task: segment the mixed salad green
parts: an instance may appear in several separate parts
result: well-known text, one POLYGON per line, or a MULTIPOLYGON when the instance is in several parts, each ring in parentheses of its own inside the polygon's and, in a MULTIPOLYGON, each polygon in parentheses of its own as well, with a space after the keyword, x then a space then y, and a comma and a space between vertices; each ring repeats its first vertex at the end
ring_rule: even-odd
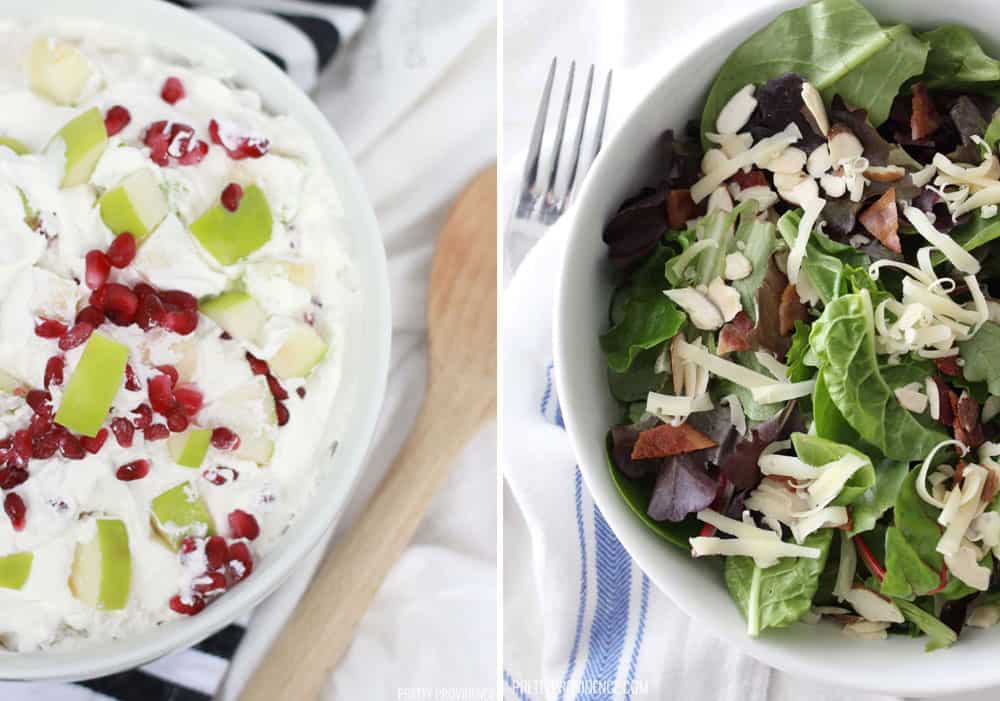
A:
POLYGON ((662 163, 656 181, 624 202, 605 227, 604 239, 619 282, 610 303, 609 329, 601 337, 611 392, 622 405, 622 421, 607 432, 608 466, 622 496, 644 523, 666 541, 723 564, 725 582, 754 636, 769 628, 830 619, 858 638, 884 638, 891 634, 927 635, 929 650, 951 645, 966 625, 985 627, 1000 622, 1000 258, 990 254, 1000 243, 1000 62, 985 53, 971 30, 950 24, 922 33, 903 25, 883 26, 856 0, 821 0, 781 15, 731 53, 708 92, 700 122, 661 138, 662 163))

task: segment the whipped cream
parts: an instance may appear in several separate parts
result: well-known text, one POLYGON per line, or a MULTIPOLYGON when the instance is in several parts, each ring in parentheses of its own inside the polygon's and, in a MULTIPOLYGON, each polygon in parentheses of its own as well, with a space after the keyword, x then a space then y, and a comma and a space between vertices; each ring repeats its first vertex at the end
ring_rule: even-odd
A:
MULTIPOLYGON (((208 507, 216 532, 231 544, 245 541, 255 561, 266 556, 315 493, 322 457, 338 436, 320 434, 316 418, 329 412, 338 384, 347 310, 358 303, 354 269, 347 254, 338 195, 310 137, 291 119, 267 111, 256 94, 233 84, 224 69, 179 61, 143 37, 88 22, 64 21, 40 26, 0 22, 0 37, 11 59, 0 66, 0 136, 19 140, 28 154, 0 145, 0 369, 21 383, 17 391, 0 393, 0 441, 28 427, 34 413, 23 397, 28 389, 43 389, 48 359, 63 356, 65 382, 48 387, 56 411, 87 344, 61 351, 57 339, 40 337, 34 330, 42 318, 71 326, 92 295, 86 283, 85 257, 89 251, 106 251, 115 237, 102 218, 97 199, 131 173, 148 169, 166 198, 167 213, 125 268, 112 268, 108 281, 133 288, 143 282, 158 290, 181 290, 201 299, 238 288, 248 293, 268 316, 253 342, 234 339, 203 313, 193 334, 105 322, 95 332, 127 346, 138 389, 119 388, 103 426, 120 417, 135 421, 137 406, 149 404, 148 381, 162 373, 156 366, 173 365, 181 375, 180 384, 197 389, 205 404, 190 418, 192 427, 229 427, 247 441, 273 441, 273 455, 262 464, 211 445, 198 469, 176 464, 165 440, 149 440, 137 429, 131 446, 123 447, 111 432, 98 452, 72 461, 58 452, 50 458, 28 460, 28 480, 3 493, 17 493, 26 507, 23 529, 16 531, 10 517, 0 513, 0 556, 33 552, 31 571, 20 589, 0 587, 0 648, 15 652, 61 648, 126 636, 183 615, 169 606, 175 596, 190 605, 195 587, 210 584, 204 540, 196 539, 191 552, 181 553, 153 528, 151 502, 165 491, 189 481, 208 507), (191 233, 191 223, 220 202, 220 193, 232 182, 260 187, 274 218, 269 242, 231 265, 221 265, 191 233), (132 573, 126 606, 110 611, 78 600, 69 582, 78 546, 95 538, 97 518, 121 519, 127 530, 132 573), (232 398, 265 381, 252 372, 246 353, 268 362, 303 323, 318 332, 329 348, 321 361, 302 376, 281 379, 289 421, 274 426, 274 399, 266 392, 235 403, 232 398), (67 122, 94 107, 103 115, 119 104, 128 110, 130 122, 110 139, 85 184, 61 188, 67 149, 53 137, 67 122), (32 85, 25 62, 38 36, 54 37, 82 53, 91 70, 74 104, 58 104, 32 85), (149 125, 162 120, 189 125, 209 149, 197 164, 155 163, 144 140, 149 125), (261 532, 254 539, 233 539, 228 518, 237 509, 253 516, 261 532), (249 134, 267 147, 265 155, 234 160, 229 153, 249 134), (146 477, 125 482, 115 476, 120 466, 146 459, 152 465, 146 477), (170 76, 179 79, 186 96, 170 105, 160 90, 170 76), (219 144, 209 134, 210 120, 217 120, 219 144)), ((230 561, 229 578, 244 565, 230 561)), ((221 592, 209 591, 208 604, 221 592)))

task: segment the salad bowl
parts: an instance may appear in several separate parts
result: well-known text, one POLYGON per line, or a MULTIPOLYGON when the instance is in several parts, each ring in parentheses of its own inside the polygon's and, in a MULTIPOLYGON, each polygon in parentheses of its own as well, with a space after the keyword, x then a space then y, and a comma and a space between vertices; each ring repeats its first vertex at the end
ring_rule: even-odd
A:
MULTIPOLYGON (((665 542, 636 516, 618 491, 607 464, 605 439, 608 427, 621 422, 621 408, 608 391, 607 363, 597 339, 608 327, 608 309, 614 284, 602 236, 604 225, 617 211, 623 201, 654 180, 660 156, 657 147, 664 128, 677 128, 700 116, 709 86, 732 51, 786 9, 803 5, 798 2, 757 3, 742 15, 723 18, 712 35, 704 37, 699 47, 674 62, 608 141, 578 195, 568 230, 556 301, 554 339, 556 380, 566 428, 585 479, 597 504, 624 547, 661 590, 700 625, 759 660, 785 671, 837 686, 908 696, 926 696, 979 689, 1000 683, 1000 671, 993 661, 1000 652, 1000 630, 963 630, 962 641, 948 649, 925 653, 925 640, 892 635, 886 640, 860 640, 846 636, 834 626, 797 624, 748 638, 746 620, 732 603, 718 563, 711 558, 692 560, 690 554, 665 542)), ((905 24, 924 31, 955 22, 973 28, 984 50, 996 55, 1000 42, 988 33, 993 15, 987 6, 969 1, 945 4, 899 0, 873 0, 863 3, 883 26, 905 24)))

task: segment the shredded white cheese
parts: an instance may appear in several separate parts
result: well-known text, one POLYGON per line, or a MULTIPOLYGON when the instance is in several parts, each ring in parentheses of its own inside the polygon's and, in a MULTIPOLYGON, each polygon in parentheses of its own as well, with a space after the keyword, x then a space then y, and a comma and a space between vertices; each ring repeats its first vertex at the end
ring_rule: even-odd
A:
POLYGON ((819 215, 827 202, 821 198, 815 197, 802 202, 803 213, 799 223, 797 235, 788 257, 787 270, 787 275, 791 284, 797 284, 799 277, 799 273, 806 251, 808 242, 819 215))
POLYGON ((783 402, 811 395, 815 387, 816 380, 810 380, 794 383, 781 382, 761 387, 749 388, 755 401, 761 404, 770 404, 783 402))
POLYGON ((956 268, 964 273, 975 275, 980 271, 980 265, 977 259, 964 249, 950 237, 943 234, 936 230, 923 211, 908 205, 904 210, 904 215, 920 235, 924 237, 929 243, 937 248, 956 268))
POLYGON ((646 411, 661 418, 670 418, 689 415, 693 413, 713 410, 714 407, 707 392, 703 393, 696 397, 667 395, 654 392, 649 392, 647 396, 646 411))
POLYGON ((732 362, 711 354, 708 350, 689 343, 681 343, 678 348, 679 355, 684 360, 704 368, 714 375, 731 381, 741 386, 751 390, 756 387, 772 386, 776 384, 773 379, 732 362))

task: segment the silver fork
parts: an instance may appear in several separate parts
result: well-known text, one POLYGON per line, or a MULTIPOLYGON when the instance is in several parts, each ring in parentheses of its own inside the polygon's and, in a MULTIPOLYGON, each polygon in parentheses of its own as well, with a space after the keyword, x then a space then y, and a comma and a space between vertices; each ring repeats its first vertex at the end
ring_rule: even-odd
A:
POLYGON ((610 95, 612 71, 607 71, 597 124, 593 131, 594 141, 590 156, 585 160, 581 156, 588 111, 594 79, 595 68, 591 64, 586 80, 575 134, 568 160, 562 159, 563 143, 575 76, 575 61, 571 63, 553 141, 550 166, 545 173, 540 173, 541 150, 557 62, 553 57, 548 74, 533 128, 519 194, 504 237, 504 261, 509 276, 514 273, 528 252, 563 213, 570 202, 577 182, 582 179, 601 147, 610 95), (560 190, 559 181, 565 179, 565 187, 560 190))

